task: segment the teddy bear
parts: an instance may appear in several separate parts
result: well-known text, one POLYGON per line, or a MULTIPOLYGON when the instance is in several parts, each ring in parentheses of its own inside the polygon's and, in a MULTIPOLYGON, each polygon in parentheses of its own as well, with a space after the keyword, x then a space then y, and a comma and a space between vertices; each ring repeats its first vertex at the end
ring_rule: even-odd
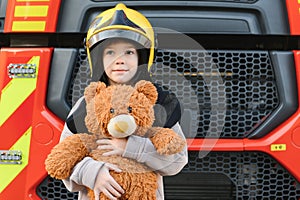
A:
MULTIPOLYGON (((157 181, 157 175, 153 171, 143 164, 131 159, 116 155, 110 156, 105 156, 101 155, 107 150, 97 149, 96 139, 105 138, 125 138, 131 135, 135 135, 149 138, 160 155, 171 155, 182 151, 187 142, 172 130, 173 129, 152 126, 154 119, 154 108, 158 95, 156 88, 151 82, 142 80, 136 83, 135 86, 125 85, 113 85, 107 86, 102 82, 93 82, 85 89, 84 96, 86 103, 87 114, 85 118, 85 123, 89 133, 74 134, 56 145, 51 151, 45 162, 46 169, 49 175, 57 179, 66 179, 71 175, 73 167, 81 160, 87 156, 91 157, 96 160, 117 165, 123 172, 109 171, 113 178, 118 182, 125 192, 120 199, 135 199, 152 200, 156 199, 157 181)), ((94 199, 94 194, 92 188, 87 188, 90 199, 94 199)), ((104 194, 100 193, 100 200, 109 200, 104 194)))

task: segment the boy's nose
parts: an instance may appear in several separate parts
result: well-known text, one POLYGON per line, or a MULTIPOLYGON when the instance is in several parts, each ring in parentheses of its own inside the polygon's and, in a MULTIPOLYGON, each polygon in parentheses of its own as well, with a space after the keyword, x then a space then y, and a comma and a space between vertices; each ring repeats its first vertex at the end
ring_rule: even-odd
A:
POLYGON ((123 57, 125 55, 120 55, 116 58, 115 63, 118 64, 124 64, 125 63, 123 57))

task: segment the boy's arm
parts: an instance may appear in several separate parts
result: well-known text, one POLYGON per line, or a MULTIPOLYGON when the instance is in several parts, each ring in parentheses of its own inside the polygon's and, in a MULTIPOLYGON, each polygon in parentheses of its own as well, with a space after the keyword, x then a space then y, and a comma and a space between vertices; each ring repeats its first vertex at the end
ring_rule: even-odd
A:
MULTIPOLYGON (((95 178, 100 170, 104 163, 99 161, 95 161, 95 160, 89 157, 85 157, 85 158, 75 165, 75 166, 69 178, 63 180, 63 182, 68 190, 72 192, 75 192, 85 190, 85 187, 88 187, 92 189, 94 188, 95 180, 95 178)), ((68 128, 67 125, 65 125, 60 138, 60 141, 64 140, 67 137, 73 134, 68 128)))
MULTIPOLYGON (((185 165, 186 165, 188 161, 187 146, 179 153, 172 155, 167 156, 158 154, 155 149, 149 138, 144 138, 137 136, 129 136, 125 151, 123 155, 125 157, 134 159, 139 162, 143 163, 163 176, 174 175, 180 172, 185 165)), ((185 138, 178 122, 172 128, 175 132, 179 134, 183 138, 185 138)))
POLYGON ((96 161, 93 159, 89 157, 85 157, 84 159, 77 164, 74 168, 72 173, 69 178, 63 180, 63 182, 68 190, 72 192, 75 192, 85 190, 85 187, 92 189, 94 188, 96 178, 98 174, 99 170, 100 170, 104 163, 102 162, 96 161))
MULTIPOLYGON (((85 187, 94 188, 95 178, 100 170, 104 163, 97 161, 96 161, 89 157, 85 157, 83 160, 76 164, 69 178, 63 180, 63 182, 68 190, 72 192, 75 192, 85 190, 85 187)), ((69 136, 73 135, 72 130, 71 132, 67 125, 65 123, 62 133, 60 137, 60 141, 62 141, 69 136)), ((84 98, 80 98, 77 102, 72 108, 68 117, 74 113, 79 106, 83 99, 84 98)))

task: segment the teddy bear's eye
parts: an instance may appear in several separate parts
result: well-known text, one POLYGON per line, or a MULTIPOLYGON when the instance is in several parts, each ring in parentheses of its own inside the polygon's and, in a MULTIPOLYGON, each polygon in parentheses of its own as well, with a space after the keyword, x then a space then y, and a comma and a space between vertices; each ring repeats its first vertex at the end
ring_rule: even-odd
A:
POLYGON ((114 109, 112 108, 110 108, 110 113, 114 113, 114 109))
POLYGON ((128 108, 128 112, 131 113, 132 113, 132 107, 129 106, 128 108))

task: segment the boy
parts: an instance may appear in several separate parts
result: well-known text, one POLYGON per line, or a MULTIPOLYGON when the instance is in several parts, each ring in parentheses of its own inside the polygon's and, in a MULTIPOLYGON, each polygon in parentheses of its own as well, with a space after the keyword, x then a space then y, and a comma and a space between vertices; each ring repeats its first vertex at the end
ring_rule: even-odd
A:
MULTIPOLYGON (((87 50, 93 81, 102 81, 108 85, 119 84, 128 84, 133 85, 140 80, 151 80, 148 70, 152 64, 154 56, 154 33, 151 25, 143 15, 136 11, 128 8, 123 4, 119 4, 114 8, 108 10, 97 16, 89 28, 87 36, 87 50)), ((157 174, 159 187, 156 195, 158 200, 164 199, 162 176, 173 175, 180 172, 187 162, 187 150, 186 148, 180 153, 170 156, 163 156, 158 154, 149 139, 136 136, 130 136, 126 139, 97 140, 98 148, 111 150, 104 155, 118 155, 133 159, 144 164, 153 169, 157 174)), ((105 163, 96 161, 89 157, 86 157, 74 167, 73 171, 69 179, 63 181, 70 191, 79 191, 79 199, 83 200, 88 199, 85 186, 93 189, 97 200, 101 191, 110 199, 117 199, 124 191, 120 186, 110 175, 109 170, 121 171, 118 167, 109 163, 105 163)), ((178 122, 181 116, 180 105, 176 97, 157 85, 158 97, 155 109, 155 121, 154 126, 161 126, 171 128, 184 138, 181 128, 178 122)), ((67 119, 61 136, 61 140, 72 134, 80 132, 88 132, 84 123, 84 118, 86 113, 84 98, 80 98, 71 111, 67 119)))

